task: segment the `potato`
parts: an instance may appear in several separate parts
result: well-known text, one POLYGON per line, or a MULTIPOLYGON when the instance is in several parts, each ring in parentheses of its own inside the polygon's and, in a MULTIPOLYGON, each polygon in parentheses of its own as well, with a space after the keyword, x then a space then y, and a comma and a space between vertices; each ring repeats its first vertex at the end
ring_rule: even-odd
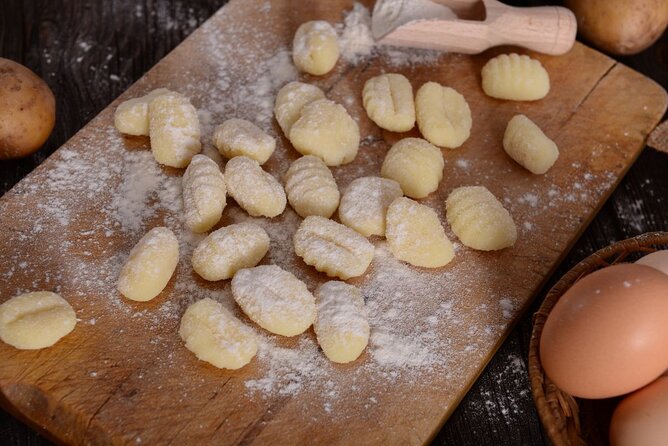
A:
POLYGON ((668 1, 664 0, 566 0, 566 6, 571 9, 577 18, 580 35, 598 47, 612 54, 622 55, 637 54, 651 45, 662 35, 668 24, 668 1))
POLYGON ((0 58, 0 159, 10 159, 23 157, 31 154, 41 147, 49 136, 54 126, 56 108, 54 95, 46 83, 29 69, 8 59, 0 58))

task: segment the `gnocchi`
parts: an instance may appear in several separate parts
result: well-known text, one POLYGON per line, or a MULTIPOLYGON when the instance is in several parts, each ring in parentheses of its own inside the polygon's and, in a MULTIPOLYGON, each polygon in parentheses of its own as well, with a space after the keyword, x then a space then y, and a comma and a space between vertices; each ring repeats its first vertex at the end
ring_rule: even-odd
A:
POLYGON ((314 75, 324 75, 333 69, 339 57, 340 52, 338 38, 336 31, 328 22, 320 20, 305 22, 299 27, 295 34, 293 41, 293 61, 296 67, 301 71, 314 75))
POLYGON ((225 121, 215 129, 213 140, 215 146, 224 157, 228 158, 232 158, 236 156, 246 156, 257 161, 261 165, 265 163, 273 153, 276 146, 276 142, 274 138, 264 132, 254 124, 246 120, 233 118, 225 121))
POLYGON ((393 73, 387 73, 372 78, 366 81, 363 90, 363 105, 370 119, 380 127, 393 132, 406 132, 414 128, 416 117, 415 106, 412 87, 408 79, 404 75, 393 73))
POLYGON ((12 298, 0 305, 0 340, 18 349, 27 350, 42 349, 53 345, 73 330, 76 324, 76 316, 75 312, 68 302, 56 293, 43 291, 23 294, 12 298))
POLYGON ((466 186, 457 188, 450 193, 446 201, 446 217, 453 231, 463 244, 474 249, 485 251, 498 250, 514 245, 517 238, 517 229, 510 214, 487 188, 480 186, 466 186))
POLYGON ((387 213, 387 227, 386 236, 390 252, 398 259, 419 267, 434 268, 445 266, 454 258, 454 247, 446 235, 443 227, 436 213, 432 208, 405 197, 401 197, 394 200, 388 208, 387 213))
POLYGON ((177 93, 170 93, 158 96, 149 102, 149 134, 152 153, 158 163, 175 168, 184 168, 189 164, 193 156, 201 151, 200 130, 199 122, 196 110, 185 96, 177 93))
POLYGON ((225 177, 228 193, 248 214, 255 217, 259 216, 272 217, 278 216, 284 211, 287 201, 284 189, 278 181, 270 174, 262 169, 258 162, 245 156, 237 156, 228 161, 225 170, 225 177))
POLYGON ((303 107, 309 103, 321 99, 325 99, 325 95, 323 91, 317 87, 309 84, 294 81, 287 84, 280 89, 275 100, 274 109, 275 117, 285 136, 289 138, 290 130, 292 126, 299 118, 303 107))
POLYGON ((127 298, 136 301, 149 301, 158 295, 166 286, 174 272, 178 263, 179 255, 179 247, 177 238, 172 231, 164 227, 155 227, 143 236, 137 244, 133 247, 127 260, 121 270, 118 282, 118 291, 127 298))
POLYGON ((503 146, 505 151, 512 159, 531 172, 535 174, 544 174, 553 166, 559 155, 559 151, 555 143, 545 135, 541 129, 526 116, 521 114, 515 116, 508 122, 503 139, 503 146))
POLYGON ((427 82, 417 91, 415 101, 417 122, 420 131, 427 141, 437 146, 449 148, 456 148, 460 146, 469 138, 472 125, 471 111, 467 102, 461 94, 452 88, 443 86, 435 82, 427 82))
POLYGON ((143 97, 135 98, 125 101, 117 107, 114 116, 114 125, 119 132, 130 135, 139 136, 149 136, 149 103, 155 98, 164 94, 172 93, 168 89, 160 88, 152 91, 143 97))
POLYGON ((194 353, 198 359, 205 361, 219 368, 236 370, 249 363, 255 355, 258 347, 255 333, 227 310, 222 304, 209 298, 205 298, 194 303, 187 308, 181 320, 179 331, 179 335, 185 343, 187 349, 194 353))
POLYGON ((285 176, 285 188, 289 203, 302 218, 311 215, 317 215, 328 218, 333 214, 339 204, 340 194, 337 185, 331 172, 321 159, 311 155, 307 155, 296 160, 292 163, 285 176))
POLYGON ((202 233, 207 231, 217 224, 226 205, 226 186, 224 177, 216 163, 205 155, 198 154, 193 157, 182 178, 183 200, 186 226, 193 232, 202 233))
POLYGON ((352 229, 331 220, 318 216, 309 216, 303 220, 293 238, 295 253, 303 259, 305 263, 326 274, 331 277, 338 277, 344 280, 362 275, 368 268, 374 256, 374 246, 364 237, 352 229))
POLYGON ((391 179, 399 183, 404 194, 412 198, 423 198, 436 190, 443 176, 444 161, 441 151, 436 147, 423 139, 415 138, 405 138, 394 144, 388 152, 381 167, 381 176, 391 179))
POLYGON ((341 222, 365 236, 377 235, 384 236, 386 229, 386 214, 388 206, 397 198, 404 195, 399 183, 391 179, 370 176, 355 179, 347 187, 341 199, 338 215, 341 222))
POLYGON ((304 332, 311 326, 315 318, 315 298, 308 290, 305 284, 289 272, 275 265, 263 265, 252 268, 239 270, 235 275, 231 282, 233 296, 235 300, 247 316, 260 326, 270 332, 284 336, 294 336, 304 332))
POLYGON ((270 244, 270 238, 262 227, 252 223, 245 222, 230 225, 219 229, 210 234, 198 244, 193 253, 192 258, 193 269, 203 278, 210 281, 217 281, 231 278, 240 269, 252 267, 258 264, 268 251, 270 244))
POLYGON ((540 62, 525 55, 519 55, 515 53, 502 54, 489 60, 482 69, 482 87, 486 95, 494 98, 521 101, 531 101, 541 99, 549 93, 550 87, 549 75, 540 62))
POLYGON ((356 360, 366 347, 368 343, 370 332, 368 317, 363 298, 360 291, 357 287, 338 281, 328 281, 320 286, 315 292, 316 304, 316 316, 314 324, 314 329, 318 342, 326 356, 332 361, 338 363, 347 363, 356 360))

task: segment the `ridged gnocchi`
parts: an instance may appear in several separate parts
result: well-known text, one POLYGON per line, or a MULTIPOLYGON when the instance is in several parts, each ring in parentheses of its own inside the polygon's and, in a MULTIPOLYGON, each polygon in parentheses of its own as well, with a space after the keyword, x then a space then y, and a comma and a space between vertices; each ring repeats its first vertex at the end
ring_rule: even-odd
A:
POLYGON ((164 94, 171 93, 168 89, 163 88, 159 88, 152 91, 143 97, 135 98, 125 101, 117 106, 114 116, 114 125, 119 132, 130 135, 139 136, 149 136, 149 103, 155 98, 164 94))
POLYGON ((307 155, 296 160, 292 163, 285 176, 285 188, 289 203, 300 216, 305 218, 310 215, 317 215, 327 218, 331 216, 339 205, 340 193, 337 185, 331 172, 321 159, 311 155, 307 155))
POLYGON ((215 231, 210 234, 198 244, 193 253, 192 258, 193 269, 203 278, 210 281, 217 281, 231 278, 240 269, 252 267, 258 264, 270 249, 270 238, 263 228, 253 223, 244 222, 226 226, 215 231))
POLYGON ((202 233, 207 231, 217 224, 226 205, 226 186, 224 177, 216 163, 205 155, 198 154, 193 157, 182 178, 183 200, 186 226, 195 233, 202 233))
POLYGON ((328 22, 320 20, 304 22, 296 31, 293 41, 293 61, 296 67, 301 71, 314 75, 324 75, 333 69, 339 57, 340 52, 338 38, 336 31, 328 22))
POLYGON ((510 214, 489 190, 482 186, 466 186, 457 188, 450 193, 446 201, 446 216, 452 230, 463 244, 474 249, 485 251, 498 250, 514 245, 517 238, 517 229, 510 214))
POLYGON ((436 190, 443 176, 444 161, 441 150, 423 139, 415 138, 405 138, 394 144, 388 152, 381 167, 381 176, 394 180, 399 183, 404 194, 412 198, 423 198, 436 190))
POLYGON ((244 269, 237 272, 231 282, 232 293, 235 300, 247 316, 260 326, 270 332, 284 336, 294 336, 302 333, 310 327, 315 319, 315 298, 308 290, 305 284, 292 274, 275 265, 263 265, 252 268, 244 269))
POLYGON ((436 213, 432 208, 405 197, 401 197, 394 200, 387 210, 387 223, 386 236, 390 252, 398 259, 419 267, 434 268, 445 266, 454 258, 454 249, 444 230, 436 213))
POLYGON ((408 79, 404 75, 393 73, 387 73, 372 78, 366 81, 363 90, 363 105, 370 119, 380 127, 393 132, 407 132, 414 127, 416 118, 415 105, 412 87, 408 79))
POLYGON ((193 156, 201 151, 200 126, 196 110, 185 96, 177 93, 169 93, 155 97, 149 104, 149 133, 152 152, 157 162, 170 167, 183 168, 189 164, 193 156))
POLYGON ((367 311, 360 291, 357 287, 338 281, 329 281, 319 286, 315 293, 316 303, 316 316, 314 324, 314 329, 318 342, 326 356, 332 361, 338 363, 347 363, 356 360, 367 346, 370 333, 367 311))
POLYGON ((261 165, 265 163, 273 153, 276 146, 276 142, 274 138, 267 134, 251 122, 243 119, 232 118, 227 120, 215 128, 213 139, 213 143, 219 151, 221 155, 229 159, 238 156, 246 156, 257 161, 261 165))
POLYGON ((338 215, 341 222, 365 236, 377 235, 384 236, 386 229, 386 214, 388 206, 397 198, 403 196, 403 192, 399 183, 391 179, 370 176, 358 178, 352 181, 345 190, 340 203, 338 215))
POLYGON ((556 144, 544 134, 540 128, 526 116, 521 114, 513 117, 508 123, 504 134, 503 143, 504 150, 512 159, 531 172, 535 174, 544 174, 553 166, 559 155, 559 151, 556 144))
POLYGON ((309 103, 319 99, 325 99, 325 95, 323 91, 315 86, 300 82, 294 81, 287 84, 280 89, 275 100, 274 109, 275 117, 285 136, 289 138, 290 130, 292 126, 299 118, 303 107, 309 103))
POLYGON ((293 238, 295 253, 303 259, 305 263, 326 274, 331 277, 338 277, 344 280, 362 275, 368 268, 374 256, 374 246, 364 237, 352 229, 331 220, 318 216, 309 216, 303 220, 293 238))
POLYGON ((449 148, 455 148, 460 146, 469 138, 472 125, 472 118, 470 109, 465 97, 452 88, 443 86, 435 82, 427 82, 419 88, 416 94, 415 102, 417 123, 420 131, 427 141, 437 146, 449 148))
POLYGON ((549 75, 540 62, 525 55, 519 55, 515 53, 502 54, 489 60, 482 69, 482 88, 487 95, 494 98, 521 101, 531 101, 541 99, 549 93, 550 87, 549 75))
POLYGON ((284 189, 278 181, 270 174, 262 169, 258 162, 245 156, 237 156, 227 162, 225 170, 225 177, 228 193, 237 203, 243 209, 252 216, 276 217, 284 211, 287 201, 284 189))

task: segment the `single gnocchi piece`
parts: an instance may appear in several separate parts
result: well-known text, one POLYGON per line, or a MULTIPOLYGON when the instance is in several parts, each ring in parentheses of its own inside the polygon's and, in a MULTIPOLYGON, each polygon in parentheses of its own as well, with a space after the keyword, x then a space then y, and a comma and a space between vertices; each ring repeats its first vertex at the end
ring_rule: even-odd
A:
POLYGON ((338 38, 336 31, 328 22, 319 20, 303 23, 296 31, 293 41, 293 60, 296 67, 301 71, 317 76, 326 74, 333 69, 339 57, 340 52, 338 38))
POLYGON ((360 291, 357 287, 338 281, 328 281, 320 286, 315 292, 316 302, 316 318, 314 324, 314 329, 318 342, 326 356, 333 362, 340 363, 347 363, 356 360, 367 346, 370 333, 367 311, 360 291))
POLYGON ((515 116, 508 122, 503 139, 503 146, 505 151, 512 159, 531 172, 535 174, 544 174, 553 166, 559 155, 559 151, 555 143, 545 135, 541 129, 526 116, 521 114, 515 116))
POLYGON ((350 183, 342 196, 338 214, 341 222, 365 236, 377 235, 384 236, 386 231, 386 214, 388 206, 397 198, 403 196, 403 192, 399 183, 391 179, 370 176, 358 178, 350 183))
POLYGON ((285 188, 289 203, 300 216, 305 218, 310 215, 317 215, 327 218, 331 216, 339 205, 340 193, 331 171, 320 158, 309 155, 295 160, 291 165, 285 176, 285 188))
POLYGON ((405 197, 401 197, 394 200, 387 210, 387 225, 386 236, 389 248, 393 255, 398 259, 419 267, 434 268, 445 266, 454 258, 454 249, 444 230, 436 213, 432 208, 405 197))
POLYGON ((549 75, 540 62, 525 55, 519 55, 515 53, 502 54, 489 60, 482 69, 482 88, 487 95, 494 98, 519 101, 531 101, 541 99, 549 93, 550 87, 549 75))
POLYGON ((274 138, 267 134, 254 124, 246 120, 233 118, 225 121, 215 129, 213 140, 214 144, 221 154, 228 159, 237 156, 246 156, 257 161, 261 165, 267 161, 275 150, 276 142, 274 138))
POLYGON ((417 91, 415 101, 417 120, 418 126, 423 136, 431 143, 437 146, 449 148, 456 148, 460 146, 469 138, 472 125, 472 120, 470 108, 464 96, 452 88, 443 86, 435 82, 427 82, 417 91))
POLYGON ((289 272, 275 265, 262 265, 253 268, 243 269, 237 272, 232 280, 231 286, 234 299, 248 317, 260 326, 270 332, 284 336, 294 336, 302 333, 310 327, 315 319, 315 298, 308 290, 305 284, 289 272))
POLYGON ((388 152, 381 167, 381 176, 391 179, 399 183, 404 194, 412 198, 423 198, 436 190, 443 176, 444 160, 440 149, 420 138, 405 138, 394 144, 388 152))
POLYGON ((323 91, 315 86, 301 82, 293 81, 282 87, 277 94, 274 106, 274 113, 277 121, 285 136, 289 138, 290 130, 292 126, 300 117, 302 108, 309 103, 321 99, 325 99, 325 95, 323 91))
POLYGON ((216 163, 205 155, 198 154, 194 156, 184 174, 182 180, 183 198, 186 226, 195 233, 204 233, 217 224, 226 205, 226 186, 224 177, 216 163))
POLYGON ((73 330, 76 324, 76 316, 75 312, 68 302, 56 293, 43 291, 23 294, 12 298, 0 305, 0 340, 18 349, 27 350, 42 349, 53 345, 73 330))
POLYGON ((270 244, 270 238, 263 228, 253 223, 245 222, 230 225, 219 229, 210 234, 198 244, 193 253, 192 260, 193 269, 203 278, 210 281, 217 281, 231 278, 240 269, 252 267, 258 264, 268 251, 270 244))
POLYGON ((194 155, 201 151, 200 126, 196 110, 185 96, 177 93, 162 94, 149 102, 149 133, 152 152, 157 162, 164 165, 177 168, 184 168, 189 164, 194 155))
POLYGON ((370 119, 380 127, 393 132, 407 132, 414 127, 416 118, 415 105, 412 87, 408 79, 404 75, 393 73, 387 73, 372 78, 366 81, 363 90, 363 105, 370 119))
POLYGON ((118 291, 127 298, 136 301, 149 301, 158 295, 166 286, 174 272, 178 263, 179 255, 179 247, 177 238, 172 231, 164 227, 155 227, 143 236, 137 244, 133 247, 127 260, 121 270, 118 282, 118 291))
POLYGON ((326 273, 329 277, 338 277, 344 280, 362 275, 366 271, 374 256, 374 246, 364 237, 352 229, 331 220, 318 216, 309 216, 303 220, 293 238, 295 253, 304 260, 306 264, 314 266, 316 270, 326 273))
POLYGON ((307 104, 302 108, 300 116, 290 128, 289 139, 295 149, 303 155, 314 155, 319 157, 329 166, 336 166, 351 162, 356 156, 359 148, 360 136, 358 125, 355 121, 341 105, 327 99, 319 99, 307 104))
POLYGON ((254 216, 274 217, 279 215, 284 211, 287 201, 284 189, 278 181, 270 174, 262 169, 258 162, 245 156, 237 156, 228 161, 225 170, 225 177, 228 193, 249 215, 254 216))
POLYGON ((485 251, 500 250, 514 245, 517 238, 517 230, 512 218, 509 213, 490 191, 486 188, 481 186, 466 186, 457 188, 450 193, 446 201, 446 216, 452 230, 463 244, 474 249, 485 251))
POLYGON ((209 298, 205 298, 196 302, 188 307, 181 320, 179 334, 188 349, 195 354, 198 359, 208 362, 216 367, 235 370, 244 366, 250 362, 257 352, 257 339, 253 330, 240 321, 219 303, 209 298))
POLYGON ((117 130, 122 133, 137 136, 149 136, 149 103, 156 97, 166 94, 171 93, 168 89, 160 88, 152 91, 143 97, 135 98, 125 101, 118 106, 114 115, 114 123, 117 130))

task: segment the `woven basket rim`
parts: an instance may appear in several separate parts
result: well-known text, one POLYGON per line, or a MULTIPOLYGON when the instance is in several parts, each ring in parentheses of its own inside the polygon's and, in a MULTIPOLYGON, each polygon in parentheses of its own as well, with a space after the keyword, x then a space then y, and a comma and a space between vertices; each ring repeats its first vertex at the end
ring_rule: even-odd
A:
POLYGON ((550 441, 556 446, 564 446, 585 445, 586 443, 582 436, 577 402, 574 397, 560 390, 546 377, 539 358, 539 341, 548 315, 559 299, 570 287, 582 277, 600 268, 621 262, 632 253, 649 253, 657 250, 656 245, 668 245, 668 232, 650 232, 614 243, 595 252, 581 261, 568 271, 549 291, 539 309, 533 316, 533 325, 529 348, 528 369, 533 398, 543 427, 550 441))

